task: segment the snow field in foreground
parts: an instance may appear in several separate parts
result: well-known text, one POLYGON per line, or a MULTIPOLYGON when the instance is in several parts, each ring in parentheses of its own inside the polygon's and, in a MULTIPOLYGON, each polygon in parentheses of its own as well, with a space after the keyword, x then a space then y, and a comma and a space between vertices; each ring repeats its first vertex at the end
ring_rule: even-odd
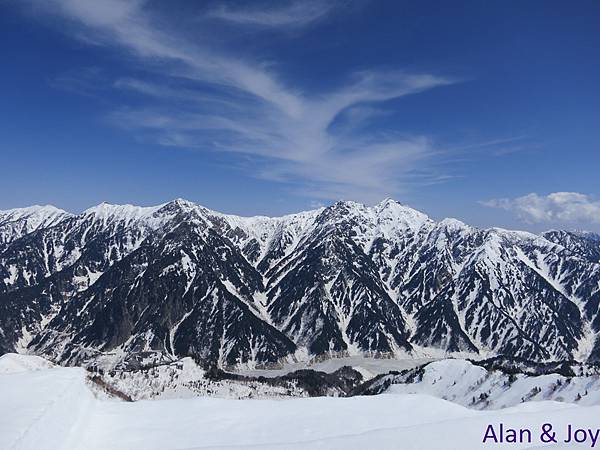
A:
MULTIPOLYGON (((536 432, 532 444, 481 445, 481 441, 487 425, 504 423, 505 427, 527 427, 535 431, 545 422, 552 422, 557 430, 564 430, 569 423, 582 427, 597 428, 600 424, 600 406, 585 407, 553 402, 536 402, 496 411, 477 411, 427 395, 385 394, 377 396, 345 398, 318 398, 275 400, 232 400, 200 397, 196 398, 126 403, 95 398, 85 381, 85 370, 60 367, 0 374, 1 415, 0 420, 0 448, 36 450, 49 449, 201 449, 225 448, 296 449, 433 449, 532 448, 540 445, 536 432)), ((589 444, 577 446, 572 448, 589 448, 589 444)), ((571 448, 558 445, 549 448, 571 448)))

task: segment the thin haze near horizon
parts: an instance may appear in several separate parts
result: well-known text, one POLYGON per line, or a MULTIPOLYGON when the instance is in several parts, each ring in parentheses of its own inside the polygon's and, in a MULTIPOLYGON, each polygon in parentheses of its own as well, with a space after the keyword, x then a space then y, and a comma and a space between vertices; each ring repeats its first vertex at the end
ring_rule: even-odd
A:
POLYGON ((5 63, 0 78, 3 91, 0 114, 3 125, 0 209, 48 203, 75 213, 103 201, 151 206, 181 197, 219 211, 244 215, 277 215, 315 208, 341 199, 373 204, 389 196, 437 218, 452 216, 479 227, 500 226, 538 231, 550 228, 600 229, 599 139, 600 135, 600 59, 600 4, 590 1, 475 2, 405 2, 354 0, 168 2, 137 0, 9 0, 0 3, 0 39, 5 63))

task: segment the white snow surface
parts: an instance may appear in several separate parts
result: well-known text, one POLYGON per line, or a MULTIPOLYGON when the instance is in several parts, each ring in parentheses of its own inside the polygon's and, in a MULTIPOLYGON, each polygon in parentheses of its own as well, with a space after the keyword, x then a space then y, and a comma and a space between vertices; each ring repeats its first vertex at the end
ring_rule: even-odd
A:
POLYGON ((26 372, 50 368, 54 366, 53 364, 44 358, 32 355, 24 355, 11 353, 0 356, 0 374, 6 374, 26 372))
POLYGON ((49 227, 55 225, 65 218, 72 216, 70 213, 50 205, 36 205, 28 207, 0 211, 0 244, 4 244, 21 237, 38 229, 49 227))
POLYGON ((63 210, 50 205, 46 205, 42 206, 38 205, 33 206, 0 211, 0 222, 13 222, 26 219, 29 223, 30 231, 42 225, 49 226, 61 220, 66 216, 72 215, 63 210))
POLYGON ((425 366, 422 378, 412 383, 392 385, 387 392, 394 394, 426 394, 476 409, 497 409, 510 407, 526 402, 541 402, 549 400, 587 405, 600 405, 600 376, 595 375, 568 377, 557 374, 551 374, 536 376, 529 376, 521 374, 510 376, 499 371, 489 371, 468 361, 447 359, 433 362, 425 366))
POLYGON ((566 436, 566 425, 573 424, 580 428, 598 429, 599 406, 581 406, 547 401, 526 403, 510 408, 491 411, 478 411, 428 395, 391 393, 375 396, 344 398, 315 398, 276 400, 231 400, 200 397, 187 399, 161 400, 147 400, 131 403, 114 401, 96 397, 86 381, 86 373, 83 369, 56 367, 17 373, 0 374, 0 398, 2 402, 2 417, 0 421, 0 448, 18 450, 69 449, 162 449, 231 449, 235 448, 280 449, 430 449, 529 448, 541 447, 538 430, 543 423, 551 422, 558 433, 559 443, 550 448, 587 448, 581 445, 570 447, 560 443, 566 436), (532 443, 482 445, 482 438, 488 425, 501 423, 506 427, 533 429, 532 443))

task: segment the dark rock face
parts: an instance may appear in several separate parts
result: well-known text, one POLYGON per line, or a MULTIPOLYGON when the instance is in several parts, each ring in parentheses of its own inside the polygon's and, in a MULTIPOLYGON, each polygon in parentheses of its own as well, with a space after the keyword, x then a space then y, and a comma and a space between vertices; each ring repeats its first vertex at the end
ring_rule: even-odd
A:
POLYGON ((247 361, 272 362, 293 352, 296 346, 283 334, 258 317, 252 307, 252 294, 261 289, 262 283, 260 276, 232 245, 212 230, 205 232, 188 222, 182 222, 156 242, 145 244, 112 266, 89 288, 74 296, 57 316, 49 323, 47 331, 39 335, 30 345, 35 350, 67 363, 80 363, 96 351, 109 351, 118 347, 130 352, 156 351, 176 356, 192 355, 200 359, 217 361, 232 365, 247 361), (231 293, 224 283, 230 283, 236 294, 231 293))
POLYGON ((545 232, 541 235, 548 240, 564 247, 571 253, 589 261, 600 263, 600 235, 593 233, 572 232, 561 230, 554 230, 545 232))
POLYGON ((392 353, 395 348, 412 349, 407 341, 406 328, 400 307, 391 299, 379 277, 375 265, 352 240, 342 225, 311 236, 294 252, 294 257, 275 266, 270 273, 277 281, 270 286, 267 294, 270 314, 275 324, 298 342, 307 346, 311 353, 318 354, 330 351, 347 351, 349 345, 355 345, 364 352, 392 353))
POLYGON ((505 355, 539 361, 556 360, 600 361, 600 237, 590 234, 553 231, 539 235, 495 229, 478 230, 450 218, 437 223, 418 212, 389 199, 373 207, 343 201, 324 209, 279 218, 227 216, 180 199, 163 205, 147 208, 102 204, 76 216, 48 207, 0 212, 0 353, 24 348, 63 363, 92 365, 106 359, 119 363, 142 364, 146 359, 167 360, 190 355, 201 361, 226 367, 241 364, 270 365, 302 355, 363 354, 381 357, 448 353, 505 355))

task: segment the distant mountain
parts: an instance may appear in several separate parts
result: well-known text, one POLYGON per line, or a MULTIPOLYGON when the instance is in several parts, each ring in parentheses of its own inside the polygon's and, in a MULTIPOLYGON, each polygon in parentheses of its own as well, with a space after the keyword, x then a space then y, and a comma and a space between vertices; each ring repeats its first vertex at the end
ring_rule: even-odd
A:
POLYGON ((0 211, 0 252, 9 243, 17 239, 38 229, 50 227, 71 215, 67 212, 49 205, 45 206, 36 205, 28 208, 20 208, 3 211, 0 211))
POLYGON ((371 207, 352 202, 339 202, 327 208, 275 218, 229 216, 180 199, 154 207, 101 204, 75 216, 52 207, 34 207, 0 212, 0 353, 25 350, 65 364, 134 364, 191 356, 208 364, 257 366, 330 354, 363 354, 381 357, 443 355, 510 355, 539 361, 556 360, 600 361, 600 238, 595 234, 553 231, 539 235, 496 228, 481 230, 450 218, 436 223, 420 212, 389 199, 371 207))
POLYGON ((473 361, 448 359, 435 361, 399 373, 381 374, 355 388, 352 395, 373 395, 385 392, 389 394, 426 394, 457 403, 472 409, 489 410, 513 407, 525 402, 534 401, 558 401, 586 406, 600 404, 600 379, 597 366, 577 365, 572 366, 568 363, 540 365, 514 366, 509 370, 500 370, 488 367, 495 364, 496 360, 473 361))

